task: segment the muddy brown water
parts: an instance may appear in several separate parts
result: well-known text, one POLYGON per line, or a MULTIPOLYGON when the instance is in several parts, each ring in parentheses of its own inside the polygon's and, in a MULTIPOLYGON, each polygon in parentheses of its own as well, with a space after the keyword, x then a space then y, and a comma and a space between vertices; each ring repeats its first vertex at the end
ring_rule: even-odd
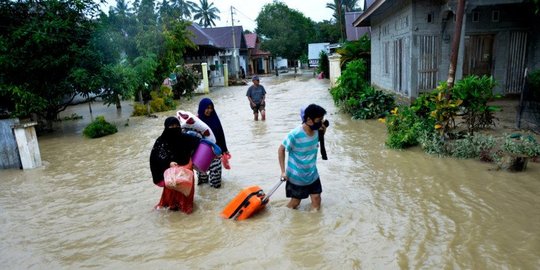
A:
MULTIPOLYGON (((126 102, 122 112, 93 102, 93 115, 103 115, 120 128, 117 134, 94 140, 84 138, 80 133, 90 120, 87 104, 70 107, 62 116, 84 115, 83 120, 58 122, 58 132, 40 137, 39 141, 44 167, 31 170, 0 170, 0 269, 75 269, 86 268, 109 269, 317 269, 540 269, 540 167, 538 163, 530 163, 525 173, 511 173, 491 170, 493 165, 470 160, 431 157, 417 149, 398 151, 385 149, 386 127, 378 121, 354 121, 336 109, 327 90, 329 82, 306 76, 294 79, 286 76, 260 78, 267 91, 268 121, 254 122, 245 94, 247 86, 216 88, 207 96, 213 99, 224 127, 231 155, 231 170, 224 170, 222 189, 216 190, 206 185, 196 187, 195 209, 192 215, 153 209, 162 191, 152 184, 148 163, 149 153, 155 139, 161 133, 164 119, 175 112, 160 113, 157 118, 129 117, 132 107, 126 102), (300 123, 299 108, 314 101, 327 109, 331 125, 325 138, 329 160, 318 162, 323 187, 321 212, 309 212, 309 200, 303 201, 298 211, 288 209, 283 185, 274 194, 266 210, 247 220, 240 222, 222 219, 219 214, 226 204, 245 186, 258 185, 268 191, 277 183, 280 173, 277 158, 278 146, 288 131, 300 123)), ((201 95, 189 101, 182 101, 178 108, 195 111, 201 95)))

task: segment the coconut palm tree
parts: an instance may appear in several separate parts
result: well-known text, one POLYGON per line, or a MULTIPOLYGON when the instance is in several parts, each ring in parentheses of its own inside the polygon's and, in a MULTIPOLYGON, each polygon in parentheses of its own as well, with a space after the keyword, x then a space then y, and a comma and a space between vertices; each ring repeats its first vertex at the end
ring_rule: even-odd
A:
POLYGON ((220 12, 218 8, 214 6, 213 2, 209 4, 207 0, 198 0, 200 1, 200 5, 196 4, 194 6, 194 14, 193 19, 195 20, 199 20, 199 24, 204 27, 209 27, 214 26, 216 25, 214 21, 215 20, 219 20, 220 18, 217 14, 221 13, 220 12))
POLYGON ((191 14, 194 10, 195 5, 197 4, 191 1, 177 0, 171 0, 172 6, 178 13, 179 16, 183 19, 187 19, 191 18, 191 14))
POLYGON ((359 11, 362 9, 358 7, 356 7, 358 2, 358 0, 334 0, 334 2, 332 3, 328 3, 327 2, 326 7, 334 11, 334 15, 333 15, 341 30, 341 35, 342 39, 344 39, 346 31, 345 22, 345 12, 359 11), (337 8, 340 7, 342 8, 337 8))

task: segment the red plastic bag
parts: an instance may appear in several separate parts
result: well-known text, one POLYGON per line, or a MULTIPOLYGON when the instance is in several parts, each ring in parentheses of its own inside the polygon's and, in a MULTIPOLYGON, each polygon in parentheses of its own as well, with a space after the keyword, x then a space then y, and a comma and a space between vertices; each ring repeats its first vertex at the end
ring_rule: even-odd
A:
POLYGON ((194 181, 194 175, 192 170, 188 168, 181 166, 176 166, 168 169, 164 172, 164 177, 165 187, 171 189, 178 191, 187 196, 189 195, 194 181))

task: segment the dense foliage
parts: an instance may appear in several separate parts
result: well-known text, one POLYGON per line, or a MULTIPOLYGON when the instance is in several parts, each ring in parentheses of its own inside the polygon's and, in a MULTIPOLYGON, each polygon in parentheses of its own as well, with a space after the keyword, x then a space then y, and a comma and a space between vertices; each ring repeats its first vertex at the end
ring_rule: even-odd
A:
POLYGON ((350 62, 337 81, 337 86, 330 89, 330 92, 336 105, 337 105, 344 111, 351 114, 353 118, 362 119, 370 119, 380 117, 386 115, 395 105, 394 97, 372 87, 365 78, 365 73, 367 69, 365 61, 361 59, 350 62))
POLYGON ((496 85, 494 80, 492 77, 484 76, 480 77, 475 75, 465 77, 461 80, 457 81, 452 90, 453 95, 463 101, 461 105, 465 114, 464 117, 468 132, 472 135, 477 130, 495 125, 494 112, 500 109, 498 106, 491 106, 487 104, 499 96, 493 95, 493 89, 496 85))
POLYGON ((321 73, 322 72, 324 76, 324 78, 329 78, 329 60, 328 55, 325 51, 321 51, 319 55, 319 64, 317 68, 317 73, 321 73))
POLYGON ((314 23, 311 19, 307 18, 299 11, 291 9, 283 3, 277 1, 270 4, 265 4, 256 19, 257 25, 256 32, 262 40, 262 49, 269 51, 275 56, 279 56, 291 60, 298 60, 303 53, 307 50, 309 44, 314 40, 316 35, 314 23))
POLYGON ((14 106, 13 116, 29 117, 35 114, 40 118, 46 120, 54 120, 59 112, 65 109, 69 102, 77 92, 87 92, 95 87, 93 77, 99 77, 100 67, 100 59, 91 46, 91 42, 96 23, 92 18, 97 14, 98 5, 88 0, 82 1, 1 1, 0 9, 0 95, 9 98, 14 106))
POLYGON ((95 120, 90 123, 83 131, 83 135, 89 138, 97 138, 113 134, 117 132, 118 131, 115 125, 114 125, 110 123, 105 120, 104 116, 98 116, 95 120))
POLYGON ((119 109, 121 100, 132 99, 137 92, 139 99, 149 99, 151 91, 158 89, 164 79, 182 62, 184 52, 195 45, 189 40, 187 27, 190 23, 179 19, 175 14, 180 14, 178 3, 171 5, 164 3, 157 13, 154 0, 145 0, 137 1, 133 8, 129 8, 124 0, 117 1, 117 6, 110 9, 109 14, 99 13, 99 4, 89 0, 73 1, 56 0, 52 1, 0 1, 0 98, 9 100, 2 102, 1 106, 6 106, 13 116, 32 117, 41 123, 40 128, 50 130, 58 114, 68 106, 73 98, 78 95, 88 98, 100 96, 106 104, 115 104, 119 109))

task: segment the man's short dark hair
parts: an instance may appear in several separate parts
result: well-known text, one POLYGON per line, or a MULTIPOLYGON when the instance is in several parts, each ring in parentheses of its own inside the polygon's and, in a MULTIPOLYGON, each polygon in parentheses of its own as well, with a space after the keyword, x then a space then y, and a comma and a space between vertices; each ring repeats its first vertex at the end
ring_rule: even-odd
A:
POLYGON ((313 120, 316 118, 318 118, 322 117, 327 113, 325 109, 318 105, 314 104, 311 104, 305 108, 304 113, 304 117, 303 121, 306 122, 307 120, 307 118, 309 118, 313 120))

